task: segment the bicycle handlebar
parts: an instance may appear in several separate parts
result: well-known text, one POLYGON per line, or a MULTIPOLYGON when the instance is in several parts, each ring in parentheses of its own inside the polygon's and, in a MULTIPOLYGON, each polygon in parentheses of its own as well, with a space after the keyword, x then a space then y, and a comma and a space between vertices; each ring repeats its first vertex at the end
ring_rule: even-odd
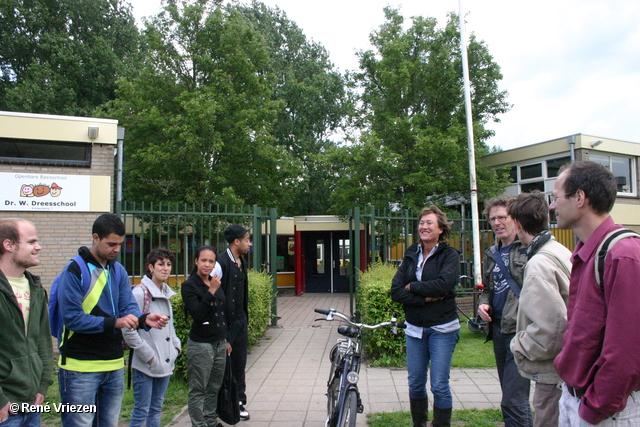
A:
POLYGON ((326 319, 314 319, 317 320, 322 320, 331 321, 335 320, 333 316, 337 316, 341 320, 353 326, 364 329, 375 329, 386 326, 391 326, 395 329, 396 328, 406 328, 406 324, 403 322, 397 322, 397 318, 391 318, 391 320, 387 322, 384 322, 373 325, 369 325, 362 323, 358 323, 354 322, 348 317, 342 313, 337 311, 334 309, 325 309, 315 308, 314 311, 320 314, 323 314, 327 316, 326 319))

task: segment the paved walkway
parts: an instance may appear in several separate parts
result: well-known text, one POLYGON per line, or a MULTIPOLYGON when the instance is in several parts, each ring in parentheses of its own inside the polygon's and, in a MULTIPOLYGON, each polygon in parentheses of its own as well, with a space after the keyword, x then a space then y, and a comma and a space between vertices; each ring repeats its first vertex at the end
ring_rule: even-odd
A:
MULTIPOLYGON (((269 329, 263 339, 253 347, 249 356, 246 370, 248 402, 247 407, 251 415, 251 420, 238 424, 242 427, 323 427, 326 416, 326 385, 330 369, 328 352, 340 336, 336 330, 339 322, 313 322, 317 316, 312 308, 334 308, 344 313, 349 314, 349 297, 344 294, 306 294, 301 297, 292 296, 278 296, 279 327, 269 329)), ((367 426, 365 413, 403 411, 409 411, 406 369, 373 368, 362 365, 359 384, 365 412, 357 417, 357 426, 367 426)), ((495 368, 487 369, 453 369, 451 373, 451 385, 454 397, 454 409, 489 408, 499 409, 501 393, 495 368)), ((190 421, 185 408, 172 425, 176 427, 190 427, 190 421)))

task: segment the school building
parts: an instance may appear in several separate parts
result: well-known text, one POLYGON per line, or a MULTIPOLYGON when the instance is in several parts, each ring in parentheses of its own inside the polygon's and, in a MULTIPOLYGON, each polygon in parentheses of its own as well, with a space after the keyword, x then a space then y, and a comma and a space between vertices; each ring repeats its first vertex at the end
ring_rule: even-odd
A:
POLYGON ((20 217, 35 223, 42 248, 40 255, 41 265, 29 270, 41 276, 43 285, 47 288, 69 259, 76 255, 79 246, 91 246, 91 227, 96 217, 105 212, 113 212, 115 187, 114 170, 118 131, 117 121, 101 119, 19 113, 0 111, 0 217, 20 217))

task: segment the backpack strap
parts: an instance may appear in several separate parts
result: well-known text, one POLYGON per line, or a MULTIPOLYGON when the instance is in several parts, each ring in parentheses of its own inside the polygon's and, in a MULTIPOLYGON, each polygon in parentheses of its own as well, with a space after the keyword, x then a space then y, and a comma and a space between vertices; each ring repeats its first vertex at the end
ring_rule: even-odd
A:
MULTIPOLYGON (((81 279, 83 294, 83 300, 82 305, 84 311, 90 293, 91 281, 91 274, 88 265, 81 255, 77 255, 72 258, 81 270, 81 279)), ((58 343, 60 348, 71 336, 74 333, 65 327, 62 323, 62 332, 61 341, 58 343)), ((61 364, 66 365, 66 356, 63 350, 61 360, 61 364)), ((71 262, 70 261, 65 268, 67 270, 71 262)))
POLYGON ((518 299, 520 298, 521 290, 520 286, 512 276, 508 267, 505 263, 499 251, 495 245, 489 248, 493 258, 502 274, 503 277, 507 282, 510 288, 514 293, 518 299))
POLYGON ((604 293, 604 274, 605 262, 610 246, 612 246, 620 240, 631 237, 640 238, 640 235, 634 231, 624 228, 613 231, 607 234, 600 244, 597 249, 597 258, 594 264, 594 271, 597 283, 601 288, 604 293))
MULTIPOLYGON (((143 300, 143 305, 141 309, 142 313, 148 313, 149 308, 151 300, 152 300, 151 293, 146 285, 141 283, 133 287, 140 287, 143 291, 144 295, 143 300)), ((134 348, 126 346, 129 351, 129 354, 127 370, 127 388, 131 390, 132 378, 132 365, 134 352, 134 348)))
POLYGON ((151 294, 147 286, 141 283, 142 284, 136 285, 142 288, 144 293, 143 301, 143 305, 141 311, 144 313, 148 313, 149 307, 150 307, 150 303, 152 299, 151 294))
POLYGON ((543 249, 539 251, 535 254, 543 254, 545 255, 554 262, 559 269, 564 272, 567 277, 571 277, 571 272, 567 267, 554 252, 547 250, 543 249))
POLYGON ((84 298, 86 298, 91 282, 91 274, 89 270, 88 266, 85 260, 79 255, 75 255, 72 259, 79 267, 81 271, 81 279, 83 288, 84 298))

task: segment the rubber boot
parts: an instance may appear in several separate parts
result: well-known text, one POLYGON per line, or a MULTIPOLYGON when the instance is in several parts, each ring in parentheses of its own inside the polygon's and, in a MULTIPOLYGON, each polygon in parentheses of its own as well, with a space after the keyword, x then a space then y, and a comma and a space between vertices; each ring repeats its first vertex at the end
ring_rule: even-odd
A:
POLYGON ((410 398, 410 409, 413 422, 413 427, 426 427, 428 419, 428 397, 426 396, 423 398, 410 398))
POLYGON ((450 427, 451 425, 452 407, 446 408, 439 408, 434 405, 433 412, 433 416, 434 418, 432 423, 432 427, 450 427))

